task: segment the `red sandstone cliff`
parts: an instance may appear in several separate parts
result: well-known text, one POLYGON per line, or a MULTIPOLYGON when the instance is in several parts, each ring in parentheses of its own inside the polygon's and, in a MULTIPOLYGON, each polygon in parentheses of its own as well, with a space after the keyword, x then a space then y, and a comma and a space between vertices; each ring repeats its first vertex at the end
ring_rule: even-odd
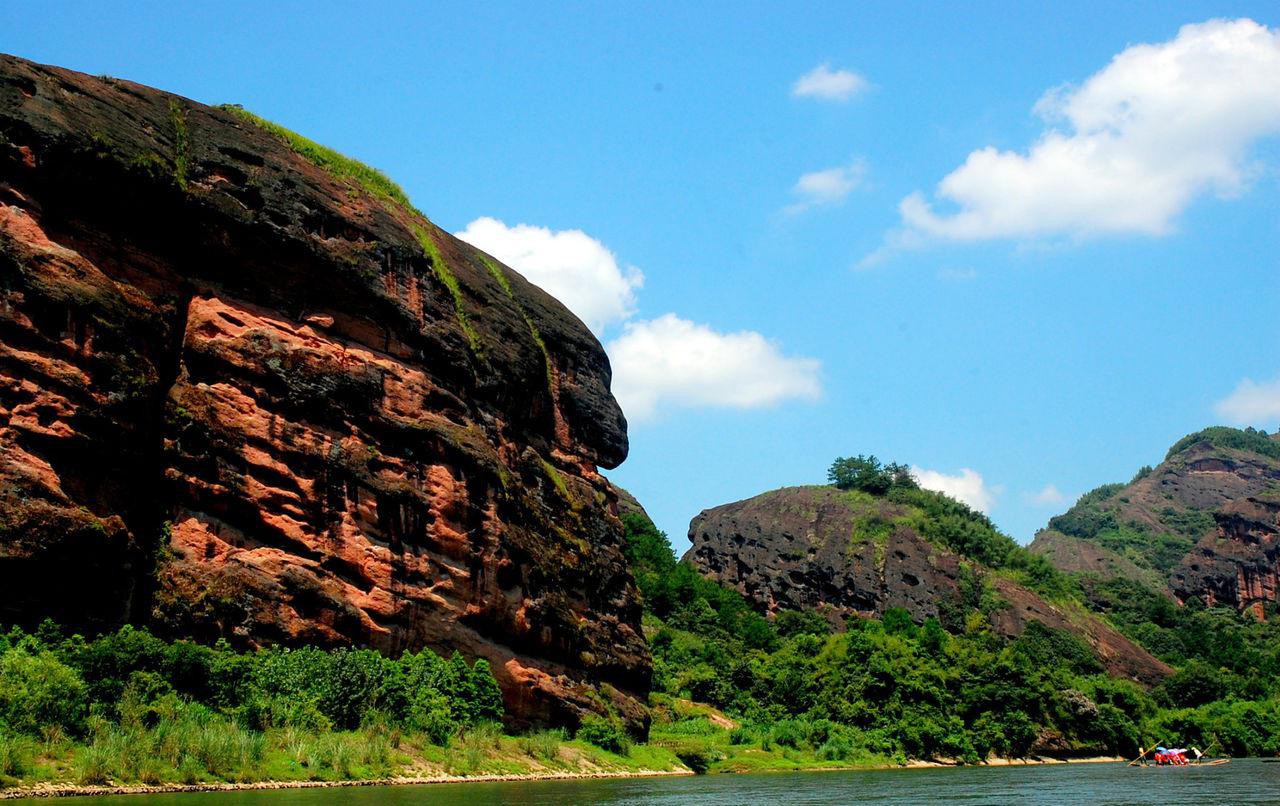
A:
POLYGON ((0 55, 0 621, 34 622, 48 616, 88 631, 131 620, 171 634, 229 638, 237 643, 362 644, 393 652, 424 647, 489 659, 517 722, 567 722, 609 700, 641 733, 651 672, 636 592, 624 560, 613 492, 596 467, 615 467, 627 454, 625 420, 611 395, 608 359, 589 331, 556 300, 388 196, 322 169, 243 116, 127 82, 97 78, 0 55))

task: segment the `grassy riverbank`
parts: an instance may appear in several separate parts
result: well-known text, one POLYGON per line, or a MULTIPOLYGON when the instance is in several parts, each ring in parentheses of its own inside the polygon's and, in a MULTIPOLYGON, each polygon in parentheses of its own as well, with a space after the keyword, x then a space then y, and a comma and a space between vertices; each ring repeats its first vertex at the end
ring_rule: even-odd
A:
POLYGON ((131 627, 90 640, 65 635, 50 623, 33 634, 15 630, 0 636, 0 791, 40 792, 162 788, 441 780, 863 768, 906 765, 906 755, 878 753, 828 722, 787 720, 744 726, 714 708, 661 693, 653 697, 654 726, 647 744, 632 744, 614 716, 587 716, 574 737, 557 730, 506 736, 493 719, 502 713, 496 685, 483 661, 470 666, 457 656, 446 660, 426 651, 390 659, 369 651, 272 650, 244 653, 182 641, 168 642, 131 627))
MULTIPOLYGON (((956 761, 907 761, 867 753, 840 760, 828 758, 811 746, 786 747, 768 742, 742 743, 740 733, 707 720, 703 733, 691 737, 687 726, 658 725, 648 744, 630 745, 615 753, 551 730, 523 736, 506 736, 488 724, 456 737, 446 746, 433 745, 424 735, 404 734, 376 726, 358 730, 307 735, 288 728, 238 736, 217 728, 184 741, 165 738, 171 731, 162 728, 103 737, 82 745, 56 737, 18 749, 20 777, 6 776, 0 783, 0 799, 86 795, 389 785, 677 775, 782 772, 953 766, 956 761), (189 762, 172 763, 179 755, 189 762)), ((992 759, 987 764, 1061 763, 1058 759, 992 759)), ((1071 760, 1075 762, 1120 761, 1102 757, 1071 760)), ((5 763, 13 763, 14 746, 6 747, 5 763)))
POLYGON ((451 739, 446 747, 434 744, 424 735, 376 726, 357 730, 311 734, 288 728, 254 732, 230 725, 184 726, 163 723, 152 728, 112 729, 83 743, 55 737, 45 741, 6 742, 0 760, 6 775, 0 781, 0 792, 113 788, 184 787, 207 788, 263 783, 336 784, 346 782, 445 781, 465 779, 542 778, 691 772, 672 751, 656 744, 631 746, 623 752, 611 752, 553 731, 521 736, 504 735, 493 726, 481 725, 451 739))

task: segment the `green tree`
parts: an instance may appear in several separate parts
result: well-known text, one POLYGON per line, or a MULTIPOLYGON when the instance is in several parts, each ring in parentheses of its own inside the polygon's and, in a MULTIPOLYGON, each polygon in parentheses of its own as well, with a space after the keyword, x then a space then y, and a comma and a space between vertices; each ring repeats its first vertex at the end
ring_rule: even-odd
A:
POLYGON ((31 652, 23 648, 12 648, 0 655, 0 722, 11 731, 38 736, 42 728, 56 726, 68 731, 79 731, 86 709, 87 689, 79 675, 48 650, 31 652))
POLYGON ((859 455, 854 457, 838 457, 829 468, 828 479, 835 486, 844 490, 858 490, 875 495, 884 495, 892 488, 894 477, 880 462, 874 455, 859 455))

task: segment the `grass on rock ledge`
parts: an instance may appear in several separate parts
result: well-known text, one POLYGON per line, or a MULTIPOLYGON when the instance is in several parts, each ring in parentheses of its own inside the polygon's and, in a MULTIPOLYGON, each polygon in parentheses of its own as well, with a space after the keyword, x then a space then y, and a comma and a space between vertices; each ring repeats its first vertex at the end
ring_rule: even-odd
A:
POLYGON ((336 177, 353 181, 373 195, 393 202, 412 212, 419 214, 402 188, 381 171, 347 156, 280 125, 257 115, 236 104, 224 104, 217 108, 236 115, 279 138, 295 152, 336 177))

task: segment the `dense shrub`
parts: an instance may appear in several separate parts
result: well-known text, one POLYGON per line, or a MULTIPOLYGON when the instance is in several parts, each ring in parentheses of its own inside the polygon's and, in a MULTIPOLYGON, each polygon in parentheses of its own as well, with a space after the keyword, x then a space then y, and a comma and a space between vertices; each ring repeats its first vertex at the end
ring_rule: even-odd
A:
POLYGON ((622 517, 627 530, 626 552, 648 612, 694 632, 736 637, 751 648, 768 649, 776 643, 776 632, 769 623, 752 609, 741 595, 703 577, 689 564, 678 562, 666 536, 642 515, 627 512, 622 517))
POLYGON ((7 779, 15 779, 25 776, 32 767, 36 753, 36 746, 34 740, 26 736, 7 734, 0 730, 0 786, 4 785, 7 779))
POLYGON ((1215 426, 1188 435, 1172 445, 1166 456, 1166 460, 1171 459, 1195 444, 1202 441, 1207 442, 1218 448, 1240 450, 1264 455, 1274 459, 1280 459, 1280 439, 1267 435, 1265 431, 1259 431, 1252 428, 1241 429, 1219 426, 1215 426))
MULTIPOLYGON (((0 638, 0 732, 40 736, 51 726, 66 734, 93 738, 80 761, 86 780, 117 773, 122 766, 108 757, 113 744, 125 742, 120 735, 103 732, 105 724, 136 731, 162 727, 169 732, 238 723, 236 730, 294 729, 312 732, 355 730, 371 720, 423 731, 435 744, 444 744, 461 729, 503 717, 501 693, 486 661, 469 664, 458 654, 446 660, 427 650, 391 659, 371 650, 271 649, 237 654, 223 641, 211 648, 185 641, 167 642, 143 630, 128 626, 90 641, 77 636, 66 638, 51 624, 31 635, 15 630, 0 638)), ((202 760, 200 769, 218 776, 202 760)))
POLYGON ((21 647, 9 649, 0 654, 0 730, 35 736, 40 735, 42 729, 53 726, 69 731, 79 731, 86 711, 86 686, 77 673, 59 660, 52 652, 45 650, 33 651, 21 647))
POLYGON ((869 456, 859 455, 854 457, 840 457, 834 460, 828 471, 828 478, 830 483, 842 490, 857 490, 874 495, 883 495, 894 489, 916 489, 918 485, 909 468, 905 465, 894 463, 884 465, 873 455, 869 456))
POLYGON ((611 752, 625 755, 629 753, 631 746, 631 742, 620 720, 615 717, 591 714, 584 717, 579 726, 576 734, 576 738, 611 752))

